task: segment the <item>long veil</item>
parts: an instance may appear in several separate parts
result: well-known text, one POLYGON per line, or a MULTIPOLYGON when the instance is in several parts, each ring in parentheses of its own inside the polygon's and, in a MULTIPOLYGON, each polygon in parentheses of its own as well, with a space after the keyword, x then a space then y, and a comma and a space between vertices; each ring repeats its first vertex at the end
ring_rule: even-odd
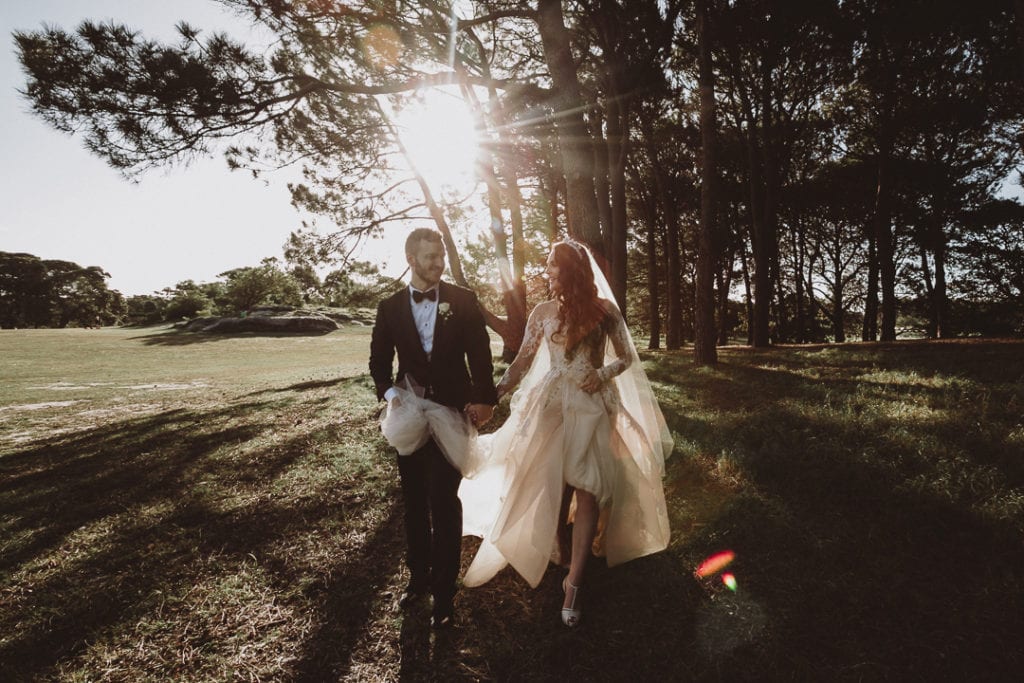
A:
MULTIPOLYGON (((663 486, 664 464, 674 445, 672 437, 643 366, 628 326, 623 325, 623 333, 628 343, 629 362, 626 369, 611 380, 620 403, 614 419, 612 449, 620 466, 613 506, 603 509, 594 548, 596 554, 606 556, 609 567, 665 549, 669 543, 670 531, 663 486)), ((589 260, 599 295, 618 310, 616 299, 607 279, 588 248, 578 245, 589 260)), ((618 357, 610 337, 606 342, 603 364, 607 365, 618 357)))
MULTIPOLYGON (((661 469, 663 474, 664 461, 671 453, 674 445, 672 437, 647 377, 628 326, 625 329, 630 359, 627 369, 613 379, 622 403, 622 408, 637 424, 638 429, 652 450, 653 460, 661 469)), ((581 245, 589 260, 594 276, 599 295, 618 309, 615 296, 602 270, 597 263, 589 249, 581 245)), ((605 346, 605 364, 615 359, 614 351, 609 340, 605 346)))

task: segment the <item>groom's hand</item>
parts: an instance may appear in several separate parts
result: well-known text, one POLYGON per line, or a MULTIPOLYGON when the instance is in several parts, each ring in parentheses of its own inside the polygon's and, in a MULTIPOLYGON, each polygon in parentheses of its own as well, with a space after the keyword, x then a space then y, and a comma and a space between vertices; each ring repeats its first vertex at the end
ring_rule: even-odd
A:
POLYGON ((466 411, 474 425, 478 427, 482 426, 490 420, 494 411, 494 407, 487 404, 467 404, 466 411))

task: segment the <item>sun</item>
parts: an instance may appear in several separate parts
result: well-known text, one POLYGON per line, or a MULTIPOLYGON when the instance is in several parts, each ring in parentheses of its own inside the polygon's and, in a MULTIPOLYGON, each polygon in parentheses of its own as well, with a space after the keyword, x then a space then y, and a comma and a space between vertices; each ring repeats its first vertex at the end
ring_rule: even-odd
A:
POLYGON ((433 87, 395 113, 394 122, 399 135, 417 169, 426 179, 431 189, 436 192, 451 190, 462 192, 471 191, 478 182, 475 165, 479 152, 479 142, 473 118, 465 102, 458 93, 433 87))

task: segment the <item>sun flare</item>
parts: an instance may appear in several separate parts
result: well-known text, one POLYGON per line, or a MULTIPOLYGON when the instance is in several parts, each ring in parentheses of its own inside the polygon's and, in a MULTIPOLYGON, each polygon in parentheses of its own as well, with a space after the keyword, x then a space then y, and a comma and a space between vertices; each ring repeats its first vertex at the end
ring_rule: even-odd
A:
POLYGON ((461 192, 469 192, 477 183, 476 173, 474 168, 479 149, 476 129, 471 115, 464 101, 457 94, 437 89, 427 90, 424 95, 395 114, 395 124, 402 141, 418 171, 424 176, 433 191, 452 189, 461 192))

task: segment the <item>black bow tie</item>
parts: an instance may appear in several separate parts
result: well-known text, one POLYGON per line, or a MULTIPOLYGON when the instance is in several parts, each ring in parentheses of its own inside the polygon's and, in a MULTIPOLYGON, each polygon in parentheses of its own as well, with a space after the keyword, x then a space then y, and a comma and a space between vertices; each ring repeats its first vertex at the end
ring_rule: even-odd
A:
POLYGON ((414 289, 412 291, 413 299, 415 303, 420 303, 425 298, 431 301, 437 301, 437 289, 431 289, 424 292, 414 289))

